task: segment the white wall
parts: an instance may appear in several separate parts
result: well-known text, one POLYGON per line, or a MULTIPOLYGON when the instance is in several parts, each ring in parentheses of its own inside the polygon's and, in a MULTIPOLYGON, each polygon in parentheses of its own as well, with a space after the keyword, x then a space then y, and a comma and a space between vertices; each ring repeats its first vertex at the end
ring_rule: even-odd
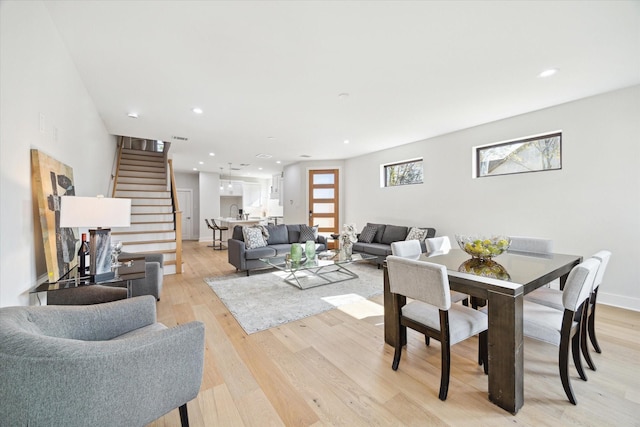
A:
POLYGON ((109 135, 70 58, 42 2, 1 2, 0 10, 0 235, 0 306, 25 305, 37 303, 28 293, 46 273, 42 237, 34 232, 34 202, 31 195, 31 179, 30 148, 38 149, 73 168, 77 196, 91 196, 108 193, 116 143, 115 137, 109 135), (40 114, 44 114, 44 132, 40 131, 40 114))
POLYGON ((608 248, 613 254, 599 296, 600 302, 640 310, 640 271, 637 267, 640 235, 640 86, 581 100, 356 158, 345 161, 345 184, 346 222, 355 222, 361 229, 368 221, 404 225, 433 226, 439 235, 473 233, 503 233, 509 235, 526 235, 553 238, 555 252, 588 256, 599 250, 608 248), (555 130, 563 130, 562 170, 472 179, 472 147, 555 130), (391 188, 379 188, 379 172, 381 163, 424 156, 424 184, 391 188))
MULTIPOLYGON (((199 215, 203 224, 204 224, 204 218, 215 218, 220 216, 220 194, 219 190, 220 184, 220 174, 216 173, 200 172, 199 175, 199 193, 198 193, 200 208, 199 215)), ((204 225, 199 227, 199 241, 203 242, 212 240, 212 232, 204 225)))

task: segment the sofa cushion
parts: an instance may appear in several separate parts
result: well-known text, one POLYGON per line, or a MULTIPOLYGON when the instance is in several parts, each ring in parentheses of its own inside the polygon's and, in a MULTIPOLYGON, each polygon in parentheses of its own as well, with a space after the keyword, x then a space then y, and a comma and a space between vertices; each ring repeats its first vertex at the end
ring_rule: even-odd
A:
POLYGON ((376 243, 381 243, 383 234, 384 234, 385 226, 384 224, 381 224, 367 223, 367 226, 372 226, 377 227, 377 231, 374 237, 373 242, 376 243))
POLYGON ((266 246, 253 249, 249 249, 245 251, 245 260, 256 260, 262 258, 268 258, 276 256, 276 251, 273 247, 269 246, 266 246))
POLYGON ((243 226, 237 225, 233 228, 232 238, 231 236, 231 238, 235 240, 244 241, 243 228, 243 226))
POLYGON ((270 245, 269 247, 275 250, 275 255, 273 256, 282 256, 287 254, 290 253, 291 248, 291 244, 286 243, 288 244, 284 244, 270 245))
POLYGON ((363 244, 363 248, 362 252, 372 255, 381 256, 386 256, 391 254, 391 250, 389 245, 378 243, 371 243, 369 244, 363 244))
POLYGON ((427 232, 428 230, 417 228, 419 227, 411 227, 405 239, 406 240, 415 240, 422 241, 426 238, 427 232))
POLYGON ((300 237, 300 224, 288 224, 286 226, 288 230, 288 236, 289 238, 288 243, 299 243, 300 237))
POLYGON ((289 242, 288 231, 286 225, 283 224, 279 225, 270 225, 266 227, 270 237, 266 240, 268 245, 281 244, 288 244, 289 242))
POLYGON ((377 226, 370 225, 366 225, 361 232, 358 237, 358 241, 360 242, 367 243, 371 243, 373 240, 377 232, 378 228, 377 226))
POLYGON ((384 231, 382 238, 381 243, 390 245, 391 243, 399 241, 404 241, 407 235, 407 231, 408 231, 407 227, 401 226, 390 225, 386 225, 384 231))
POLYGON ((263 237, 262 230, 257 227, 243 227, 243 232, 245 244, 247 249, 252 249, 266 246, 267 244, 263 237))
POLYGON ((302 224, 301 226, 300 224, 300 232, 299 243, 305 243, 305 242, 310 240, 315 242, 317 238, 318 234, 318 226, 310 226, 302 224))

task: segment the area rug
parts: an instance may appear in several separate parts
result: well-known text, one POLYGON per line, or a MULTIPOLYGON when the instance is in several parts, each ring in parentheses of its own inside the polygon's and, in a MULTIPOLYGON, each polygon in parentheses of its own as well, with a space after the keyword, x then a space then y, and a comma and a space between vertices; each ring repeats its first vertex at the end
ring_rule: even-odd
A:
POLYGON ((360 277, 333 284, 325 285, 303 290, 284 282, 283 272, 275 270, 252 272, 250 276, 236 274, 228 276, 206 278, 205 282, 211 287, 246 332, 250 334, 320 313, 356 301, 383 294, 383 277, 382 270, 378 270, 374 264, 354 263, 347 267, 360 277))

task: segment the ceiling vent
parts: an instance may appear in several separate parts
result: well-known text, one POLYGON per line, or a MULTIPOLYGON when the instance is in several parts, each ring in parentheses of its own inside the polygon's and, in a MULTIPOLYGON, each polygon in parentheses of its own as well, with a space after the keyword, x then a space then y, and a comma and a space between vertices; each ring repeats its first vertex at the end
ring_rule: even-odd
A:
POLYGON ((188 138, 187 137, 177 136, 172 136, 172 139, 180 141, 188 141, 188 138))
POLYGON ((304 154, 299 156, 302 158, 310 158, 313 156, 304 154))
POLYGON ((268 154, 257 154, 256 157, 259 158, 263 159, 267 159, 272 157, 272 155, 268 154))

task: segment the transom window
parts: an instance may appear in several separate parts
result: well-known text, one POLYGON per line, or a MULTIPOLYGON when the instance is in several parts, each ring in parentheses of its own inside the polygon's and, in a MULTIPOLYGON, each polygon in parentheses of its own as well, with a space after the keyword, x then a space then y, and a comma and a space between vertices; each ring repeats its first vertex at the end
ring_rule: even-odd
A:
POLYGON ((416 184, 423 184, 423 158, 409 160, 382 165, 382 185, 385 187, 389 187, 416 184))
POLYGON ((561 169, 561 152, 562 132, 555 132, 547 134, 488 145, 476 148, 476 177, 481 177, 539 171, 561 169))

